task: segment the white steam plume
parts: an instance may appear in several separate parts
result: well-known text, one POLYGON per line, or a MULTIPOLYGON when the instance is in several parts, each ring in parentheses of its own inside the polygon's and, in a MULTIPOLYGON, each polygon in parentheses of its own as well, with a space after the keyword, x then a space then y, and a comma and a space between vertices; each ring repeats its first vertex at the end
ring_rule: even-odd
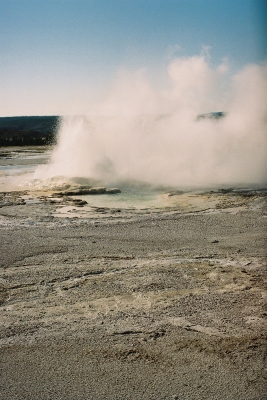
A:
POLYGON ((36 171, 36 177, 46 178, 58 175, 70 177, 84 177, 96 179, 107 185, 127 180, 143 181, 155 184, 163 184, 175 186, 193 186, 255 184, 266 185, 267 72, 267 64, 247 66, 226 81, 229 67, 226 59, 218 68, 212 68, 204 55, 185 58, 178 58, 172 61, 168 68, 169 85, 162 90, 153 88, 146 76, 145 70, 134 73, 121 72, 111 91, 102 103, 88 106, 88 116, 64 118, 59 134, 58 144, 53 153, 50 165, 36 171), (217 120, 206 118, 197 120, 197 115, 213 111, 227 111, 226 116, 217 120))

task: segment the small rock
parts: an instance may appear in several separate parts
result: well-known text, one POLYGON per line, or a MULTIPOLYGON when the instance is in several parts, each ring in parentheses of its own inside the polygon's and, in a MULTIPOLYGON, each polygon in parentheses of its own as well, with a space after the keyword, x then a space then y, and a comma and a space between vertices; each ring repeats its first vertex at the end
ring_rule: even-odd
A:
POLYGON ((102 187, 93 187, 95 188, 91 188, 89 189, 87 194, 102 194, 106 193, 106 188, 102 187))
POLYGON ((88 204, 87 201, 80 199, 73 199, 72 202, 73 205, 78 206, 82 206, 86 204, 88 204))
POLYGON ((167 193, 167 194, 169 197, 183 194, 185 192, 177 190, 176 191, 172 191, 167 193))
POLYGON ((106 191, 107 194, 114 194, 121 193, 121 190, 117 188, 107 188, 106 191))

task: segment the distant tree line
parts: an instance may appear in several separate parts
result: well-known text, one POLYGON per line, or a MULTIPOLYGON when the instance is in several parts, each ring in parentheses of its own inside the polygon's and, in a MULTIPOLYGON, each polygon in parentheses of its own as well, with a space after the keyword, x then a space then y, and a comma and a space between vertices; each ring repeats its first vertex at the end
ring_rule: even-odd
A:
MULTIPOLYGON (((0 117, 0 147, 7 146, 37 146, 48 145, 56 143, 57 137, 57 132, 61 121, 61 117, 57 116, 25 116, 21 117, 0 117)), ((219 112, 214 112, 198 115, 197 120, 209 119, 216 120, 223 118, 227 113, 221 111, 219 112)))
POLYGON ((33 145, 37 146, 42 145, 47 145, 55 143, 55 136, 53 133, 47 134, 43 134, 39 132, 33 131, 21 131, 5 130, 0 128, 0 146, 29 146, 33 145))
POLYGON ((56 141, 57 132, 61 118, 57 116, 39 116, 37 117, 6 117, 0 118, 0 146, 38 146, 54 144, 56 141))
POLYGON ((226 112, 218 111, 220 112, 214 112, 203 114, 201 114, 197 116, 197 120, 208 119, 217 120, 222 118, 226 116, 226 112))

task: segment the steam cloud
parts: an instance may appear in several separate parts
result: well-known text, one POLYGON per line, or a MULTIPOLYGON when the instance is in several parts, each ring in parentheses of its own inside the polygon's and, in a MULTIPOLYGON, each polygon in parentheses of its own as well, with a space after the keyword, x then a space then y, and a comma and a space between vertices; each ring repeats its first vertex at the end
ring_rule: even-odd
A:
POLYGON ((267 71, 267 62, 260 65, 247 65, 240 71, 230 77, 227 61, 215 68, 211 67, 208 57, 203 54, 199 56, 174 59, 168 66, 168 81, 163 89, 155 88, 148 80, 145 71, 130 72, 122 71, 104 101, 88 107, 88 115, 80 117, 67 117, 63 119, 59 133, 58 143, 53 153, 50 165, 36 170, 36 177, 46 178, 58 175, 93 178, 106 185, 113 185, 126 180, 142 181, 157 184, 177 186, 202 186, 223 185, 266 184, 267 71), (226 111, 226 116, 218 120, 209 118, 197 119, 197 115, 213 111, 226 111))

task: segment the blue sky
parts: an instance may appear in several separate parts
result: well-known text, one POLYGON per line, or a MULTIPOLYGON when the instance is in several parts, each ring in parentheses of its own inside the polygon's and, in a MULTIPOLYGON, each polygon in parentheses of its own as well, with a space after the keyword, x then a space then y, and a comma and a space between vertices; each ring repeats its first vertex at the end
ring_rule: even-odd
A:
POLYGON ((132 70, 145 68, 150 79, 156 83, 164 78, 166 67, 172 58, 192 56, 200 53, 203 46, 210 46, 211 63, 218 66, 223 58, 228 58, 233 70, 237 70, 250 63, 261 63, 267 56, 266 33, 266 1, 262 0, 0 0, 0 116, 13 115, 41 115, 70 113, 72 108, 77 112, 80 105, 89 102, 107 89, 121 68, 132 70))

